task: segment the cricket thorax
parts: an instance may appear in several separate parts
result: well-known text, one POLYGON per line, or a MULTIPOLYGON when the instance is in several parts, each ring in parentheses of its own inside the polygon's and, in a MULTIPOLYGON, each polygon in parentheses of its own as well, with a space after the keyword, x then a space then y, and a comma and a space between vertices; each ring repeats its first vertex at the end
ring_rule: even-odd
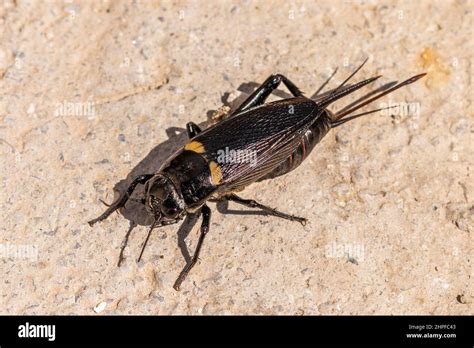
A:
POLYGON ((199 205, 203 201, 207 199, 217 188, 218 182, 213 182, 218 179, 216 172, 217 170, 214 165, 198 152, 185 149, 177 154, 174 158, 170 160, 168 165, 161 171, 171 176, 180 190, 184 200, 187 206, 199 205))

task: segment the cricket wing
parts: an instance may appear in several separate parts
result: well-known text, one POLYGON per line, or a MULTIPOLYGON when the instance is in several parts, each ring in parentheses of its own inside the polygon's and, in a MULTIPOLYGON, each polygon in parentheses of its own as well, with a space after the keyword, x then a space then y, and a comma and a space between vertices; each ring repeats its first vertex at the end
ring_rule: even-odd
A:
POLYGON ((309 127, 319 116, 316 103, 304 97, 297 97, 264 104, 250 109, 238 114, 215 125, 194 137, 186 147, 200 153, 210 161, 215 162, 214 167, 218 170, 219 185, 228 188, 240 187, 250 184, 269 172, 289 157, 297 147, 303 135, 309 127))

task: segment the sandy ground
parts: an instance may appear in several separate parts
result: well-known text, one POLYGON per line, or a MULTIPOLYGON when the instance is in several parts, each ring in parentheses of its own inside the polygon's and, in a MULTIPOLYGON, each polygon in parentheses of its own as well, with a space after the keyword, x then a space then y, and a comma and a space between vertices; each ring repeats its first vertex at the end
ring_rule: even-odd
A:
MULTIPOLYGON (((474 132, 472 102, 472 1, 323 1, 207 2, 95 1, 6 1, 0 7, 0 149, 1 153, 0 248, 1 281, 0 314, 473 314, 474 132), (254 213, 242 214, 245 208, 212 204, 211 230, 202 251, 201 259, 178 293, 171 288, 185 262, 182 242, 191 224, 170 226, 154 232, 141 263, 135 262, 148 229, 137 203, 91 229, 86 222, 105 210, 99 199, 111 202, 135 175, 157 169, 167 157, 186 142, 183 126, 190 120, 205 126, 224 101, 240 100, 250 88, 274 72, 287 75, 310 96, 337 66, 339 70, 329 86, 338 84, 368 56, 370 60, 355 80, 382 74, 375 86, 428 71, 428 77, 384 99, 382 103, 401 105, 398 109, 360 119, 331 132, 299 169, 286 176, 250 186, 241 195, 310 219, 307 226, 254 213), (133 217, 139 225, 131 232, 122 267, 116 267, 120 248, 133 217)), ((186 238, 186 246, 193 252, 198 236, 198 223, 186 238)), ((348 99, 334 106, 334 111, 348 103, 348 99)))

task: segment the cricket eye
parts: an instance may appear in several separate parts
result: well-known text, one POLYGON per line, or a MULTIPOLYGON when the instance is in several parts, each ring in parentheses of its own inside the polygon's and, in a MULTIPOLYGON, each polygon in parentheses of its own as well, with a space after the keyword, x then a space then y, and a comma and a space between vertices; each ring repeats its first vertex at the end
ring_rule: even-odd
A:
POLYGON ((175 201, 171 198, 167 198, 164 202, 163 200, 162 209, 162 210, 165 215, 169 217, 173 217, 178 211, 178 207, 175 201))

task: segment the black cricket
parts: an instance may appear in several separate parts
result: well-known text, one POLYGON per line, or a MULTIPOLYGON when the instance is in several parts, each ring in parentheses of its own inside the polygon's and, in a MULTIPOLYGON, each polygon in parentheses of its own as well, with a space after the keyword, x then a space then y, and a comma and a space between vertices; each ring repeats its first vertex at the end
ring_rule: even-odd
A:
POLYGON ((380 76, 375 77, 347 86, 346 83, 366 64, 367 58, 349 77, 336 88, 323 94, 318 94, 334 74, 327 80, 312 99, 307 98, 289 79, 280 74, 272 75, 243 102, 231 115, 203 131, 195 124, 191 122, 186 125, 189 142, 168 159, 161 167, 157 173, 143 174, 134 179, 126 191, 103 214, 88 222, 91 226, 95 223, 106 219, 111 213, 124 206, 138 184, 145 184, 145 196, 141 201, 154 219, 140 254, 140 259, 151 232, 154 228, 179 222, 188 214, 202 215, 202 221, 198 243, 193 257, 179 275, 173 287, 178 290, 189 272, 198 260, 203 242, 209 230, 211 213, 206 201, 229 200, 248 207, 261 209, 266 214, 306 224, 305 218, 287 214, 252 200, 242 198, 235 194, 252 183, 286 174, 298 167, 314 148, 330 130, 358 117, 386 109, 382 108, 357 114, 352 114, 357 110, 387 94, 414 82, 426 74, 420 74, 400 83, 393 82, 369 93, 334 113, 326 109, 331 103, 377 80, 380 76), (280 84, 284 84, 294 97, 265 104, 266 99, 280 84), (230 149, 242 154, 251 153, 256 160, 251 162, 244 155, 224 162, 219 155, 225 149, 230 149))

